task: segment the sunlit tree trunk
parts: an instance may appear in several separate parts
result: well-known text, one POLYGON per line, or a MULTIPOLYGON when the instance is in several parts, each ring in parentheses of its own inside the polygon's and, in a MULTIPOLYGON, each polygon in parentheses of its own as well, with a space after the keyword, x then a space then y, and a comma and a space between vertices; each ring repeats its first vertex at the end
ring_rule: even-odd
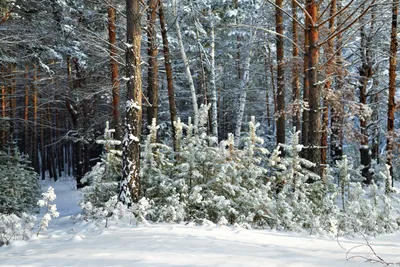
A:
MULTIPOLYGON (((327 44, 326 53, 327 61, 325 69, 326 79, 323 95, 323 104, 322 125, 321 148, 321 160, 323 179, 325 179, 325 172, 328 162, 327 163, 328 140, 329 113, 329 104, 328 95, 331 89, 332 79, 334 72, 334 64, 335 60, 334 55, 335 46, 334 39, 330 39, 327 44)), ((329 32, 332 34, 335 30, 335 19, 334 14, 336 14, 337 7, 336 0, 332 0, 330 3, 330 16, 331 18, 329 22, 329 32)))
POLYGON ((123 162, 122 179, 120 186, 119 200, 127 204, 138 201, 140 190, 140 146, 142 115, 142 92, 141 59, 140 51, 141 47, 141 9, 139 0, 126 0, 127 35, 126 50, 126 82, 127 97, 126 112, 124 124, 123 153, 123 162))
MULTIPOLYGON (((344 85, 343 76, 343 70, 342 49, 343 41, 342 34, 337 35, 336 52, 334 62, 336 66, 337 71, 337 75, 335 81, 337 89, 335 93, 338 99, 335 105, 331 105, 331 130, 330 145, 331 159, 333 164, 336 164, 336 161, 342 160, 343 152, 343 115, 344 117, 343 96, 344 85)), ((338 11, 342 9, 342 0, 338 0, 336 6, 338 11)), ((336 21, 336 25, 340 25, 342 21, 340 16, 336 21)))
POLYGON ((269 73, 268 66, 268 58, 267 54, 265 54, 264 59, 265 75, 266 93, 266 110, 267 122, 268 134, 270 134, 271 128, 271 122, 270 105, 270 89, 268 85, 268 71, 269 73))
MULTIPOLYGON (((395 105, 396 83, 396 77, 397 55, 398 42, 397 38, 398 12, 399 0, 393 0, 392 7, 392 16, 391 37, 390 50, 389 73, 389 90, 388 107, 387 120, 388 118, 387 127, 387 163, 390 167, 390 173, 393 178, 393 154, 394 134, 394 121, 395 105)), ((393 185, 393 179, 392 180, 392 187, 393 185)))
POLYGON ((116 33, 115 18, 115 11, 114 7, 110 6, 108 8, 108 29, 109 39, 110 61, 111 74, 112 90, 112 94, 113 98, 112 102, 113 114, 113 126, 115 131, 114 134, 114 139, 121 140, 121 136, 122 134, 119 108, 120 96, 120 87, 119 78, 118 63, 116 59, 117 55, 117 51, 116 47, 117 43, 116 33))
POLYGON ((284 50, 284 40, 283 36, 284 32, 283 23, 283 14, 282 10, 283 6, 283 0, 275 0, 276 8, 275 12, 276 24, 276 31, 278 35, 276 37, 277 59, 277 108, 276 135, 276 140, 277 144, 285 144, 285 79, 284 75, 285 73, 284 50))
POLYGON ((159 8, 159 17, 160 23, 163 42, 163 49, 165 65, 167 80, 168 98, 169 102, 170 112, 171 123, 174 147, 174 151, 177 152, 178 150, 175 133, 176 133, 174 124, 177 120, 177 112, 176 108, 174 91, 173 76, 171 60, 169 48, 169 44, 167 34, 167 29, 165 23, 164 8, 162 3, 160 1, 159 8))
POLYGON ((148 41, 148 86, 147 90, 148 94, 148 99, 151 105, 152 106, 147 107, 147 122, 150 126, 154 117, 158 123, 158 85, 158 66, 157 57, 158 53, 157 40, 156 24, 158 0, 148 0, 148 25, 147 29, 148 41))
MULTIPOLYGON (((302 126, 301 135, 302 144, 304 148, 302 151, 303 157, 307 157, 308 151, 309 139, 308 141, 309 131, 309 111, 308 107, 309 101, 309 91, 310 87, 308 74, 309 64, 309 35, 308 33, 310 25, 310 21, 308 16, 305 16, 305 27, 306 29, 304 33, 304 48, 303 73, 303 100, 302 107, 303 105, 302 114, 302 119, 301 128, 302 126)), ((306 4, 307 4, 307 0, 304 0, 306 4)))
MULTIPOLYGON (((211 51, 210 62, 211 66, 210 71, 211 95, 210 99, 211 101, 211 114, 212 134, 216 137, 218 138, 218 118, 217 97, 216 79, 215 58, 215 32, 214 19, 215 18, 211 17, 211 51)), ((213 16, 212 13, 211 16, 213 16)))
MULTIPOLYGON (((7 116, 6 109, 7 105, 6 94, 6 87, 5 82, 1 84, 1 116, 3 120, 4 121, 6 120, 7 116)), ((5 123, 3 122, 1 129, 1 144, 3 148, 4 148, 6 144, 7 128, 8 123, 5 123)), ((5 81, 5 72, 4 68, 1 68, 1 70, 2 80, 5 81)))
MULTIPOLYGON (((192 76, 188 59, 186 53, 182 38, 180 25, 179 23, 179 19, 176 19, 175 22, 176 31, 177 35, 178 43, 181 55, 185 68, 186 76, 188 81, 192 99, 192 101, 194 116, 193 114, 194 120, 194 124, 197 128, 198 124, 198 120, 199 114, 198 109, 197 98, 193 80, 192 76)), ((174 12, 174 16, 177 17, 178 15, 177 11, 178 5, 178 0, 173 0, 174 12)))
MULTIPOLYGON (((273 114, 277 114, 277 100, 276 89, 275 80, 274 67, 271 54, 271 49, 269 45, 267 45, 268 64, 269 65, 270 77, 270 82, 272 90, 273 103, 274 111, 273 109, 273 114)), ((274 130, 275 129, 272 129, 272 133, 274 130)), ((273 123, 272 125, 274 126, 275 124, 273 123)))
POLYGON ((321 139, 321 113, 320 109, 321 93, 320 86, 318 82, 319 58, 319 29, 317 24, 318 12, 318 2, 315 0, 307 0, 307 11, 311 18, 307 30, 307 36, 309 44, 308 59, 308 70, 309 92, 309 103, 308 146, 309 146, 307 156, 310 161, 316 164, 314 170, 318 173, 320 173, 321 157, 320 143, 321 139))
POLYGON ((249 76, 250 74, 250 65, 252 57, 253 39, 253 35, 254 37, 255 33, 252 33, 252 35, 251 39, 249 43, 249 50, 244 63, 244 67, 243 76, 240 85, 239 90, 240 94, 239 101, 239 108, 236 122, 235 135, 235 141, 236 145, 238 145, 240 140, 241 128, 243 120, 245 109, 247 90, 250 78, 249 76))
POLYGON ((292 49, 293 64, 292 69, 292 99, 294 107, 292 118, 292 124, 296 129, 296 131, 299 131, 301 126, 300 115, 299 99, 300 93, 300 85, 299 70, 300 72, 299 63, 299 49, 297 45, 299 41, 298 32, 298 26, 296 20, 298 19, 297 12, 297 6, 294 0, 292 0, 291 3, 293 20, 292 21, 292 39, 295 44, 293 44, 292 49))

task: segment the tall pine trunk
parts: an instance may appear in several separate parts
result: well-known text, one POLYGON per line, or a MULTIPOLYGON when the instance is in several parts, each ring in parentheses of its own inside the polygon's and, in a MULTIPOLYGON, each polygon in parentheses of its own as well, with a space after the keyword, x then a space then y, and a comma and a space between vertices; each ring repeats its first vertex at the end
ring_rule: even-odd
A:
POLYGON ((309 43, 308 60, 308 69, 309 95, 309 102, 308 145, 307 158, 316 165, 314 169, 315 172, 321 174, 320 170, 321 160, 321 151, 320 147, 321 135, 321 120, 320 101, 321 92, 318 80, 319 60, 319 30, 317 22, 318 16, 318 2, 315 0, 307 0, 307 11, 311 17, 307 30, 307 35, 309 43))
POLYGON ((277 59, 277 108, 276 135, 276 140, 277 144, 285 144, 285 80, 284 48, 284 40, 283 33, 284 35, 283 20, 283 14, 282 10, 283 6, 283 0, 275 0, 276 8, 276 31, 278 35, 276 37, 277 59))
POLYGON ((114 134, 114 139, 121 140, 121 136, 122 134, 119 108, 120 96, 120 87, 119 78, 118 63, 116 59, 117 55, 117 51, 116 47, 117 43, 116 33, 115 18, 115 11, 114 7, 110 6, 108 8, 108 29, 109 39, 110 61, 111 74, 112 90, 112 94, 113 98, 112 102, 113 114, 113 126, 115 131, 114 134))
POLYGON ((296 131, 299 131, 301 126, 300 115, 299 99, 300 93, 299 62, 299 49, 297 45, 299 40, 298 33, 298 26, 296 20, 298 19, 297 12, 297 5, 294 0, 291 1, 292 13, 293 20, 292 23, 292 39, 295 44, 293 44, 292 49, 293 64, 292 69, 292 99, 294 107, 292 118, 292 124, 296 129, 296 131))
POLYGON ((127 98, 126 111, 124 125, 123 152, 122 180, 120 186, 119 200, 127 204, 139 201, 140 187, 140 145, 142 117, 142 93, 141 60, 140 50, 141 46, 141 9, 139 0, 126 0, 127 35, 126 50, 126 82, 127 98))
POLYGON ((175 128, 175 123, 177 120, 177 112, 176 108, 174 90, 173 77, 171 60, 169 48, 169 44, 167 34, 167 29, 165 23, 164 8, 162 3, 160 1, 159 8, 159 17, 160 23, 163 42, 163 49, 165 65, 167 80, 168 100, 169 100, 170 113, 172 132, 173 137, 174 151, 177 152, 178 148, 176 141, 175 128))
POLYGON ((157 56, 158 54, 156 24, 158 0, 148 0, 148 26, 147 30, 148 40, 148 86, 147 90, 148 94, 148 99, 151 105, 152 106, 147 107, 147 121, 148 125, 151 125, 154 117, 156 120, 156 125, 158 122, 158 68, 157 56))
MULTIPOLYGON (((334 52, 335 48, 334 43, 334 38, 328 41, 326 52, 327 61, 325 69, 326 79, 324 91, 323 96, 323 103, 322 126, 321 149, 321 162, 323 170, 322 173, 323 177, 321 178, 325 179, 325 172, 328 162, 327 163, 328 140, 329 113, 329 102, 328 95, 331 89, 332 79, 334 72, 334 52)), ((329 31, 332 35, 335 30, 335 16, 337 8, 336 0, 332 0, 330 4, 331 5, 330 10, 329 31)))
POLYGON ((268 58, 267 54, 265 54, 264 59, 265 75, 266 93, 266 110, 267 122, 268 134, 271 134, 271 122, 270 105, 270 89, 268 85, 268 70, 269 72, 268 65, 268 58))
MULTIPOLYGON (((7 106, 6 93, 7 95, 5 81, 2 85, 1 83, 1 118, 6 122, 7 117, 7 113, 6 110, 7 106)), ((1 132, 1 146, 4 148, 6 144, 7 128, 8 123, 2 123, 1 132)), ((2 80, 6 80, 5 76, 6 76, 4 67, 3 69, 2 67, 1 70, 2 80)))
POLYGON ((32 163, 36 172, 39 173, 38 149, 37 142, 38 144, 38 138, 37 134, 38 130, 37 131, 38 110, 38 98, 37 77, 37 67, 34 63, 33 70, 34 68, 33 81, 32 88, 33 90, 32 95, 33 115, 33 126, 32 133, 33 131, 32 150, 31 154, 32 162, 32 163))
MULTIPOLYGON (((308 16, 305 16, 305 26, 306 30, 304 32, 304 48, 303 73, 303 86, 302 121, 301 128, 302 126, 301 135, 301 140, 304 147, 302 151, 303 157, 307 157, 308 151, 309 139, 308 141, 309 131, 309 111, 308 107, 309 101, 309 93, 310 87, 308 74, 309 66, 309 43, 310 45, 308 30, 309 32, 310 22, 308 16)), ((307 4, 308 0, 304 0, 307 4)))
MULTIPOLYGON (((344 82, 343 81, 343 72, 342 49, 343 41, 342 34, 339 34, 337 37, 336 51, 334 61, 337 71, 337 76, 335 80, 336 87, 337 89, 335 93, 337 97, 337 102, 333 105, 331 105, 331 129, 330 144, 331 160, 333 164, 336 164, 336 161, 342 160, 343 152, 343 118, 344 114, 343 99, 344 82)), ((337 0, 336 10, 342 10, 342 0, 337 0)), ((339 15, 339 17, 336 21, 336 25, 340 25, 342 22, 339 15)))
MULTIPOLYGON (((397 38, 398 18, 398 12, 399 0, 393 0, 392 13, 391 41, 390 46, 389 76, 389 96, 388 100, 387 127, 387 163, 390 167, 390 173, 393 178, 393 156, 394 133, 394 121, 395 105, 396 83, 396 77, 397 55, 398 42, 397 38)), ((393 185, 393 179, 392 180, 392 187, 393 185)))
MULTIPOLYGON (((12 63, 11 65, 10 63, 10 76, 11 80, 9 90, 9 101, 10 113, 9 111, 10 117, 10 123, 9 138, 11 142, 16 142, 17 134, 17 116, 16 118, 17 110, 16 111, 17 106, 16 83, 16 64, 12 63)), ((14 148, 14 144, 11 148, 12 151, 14 148)))

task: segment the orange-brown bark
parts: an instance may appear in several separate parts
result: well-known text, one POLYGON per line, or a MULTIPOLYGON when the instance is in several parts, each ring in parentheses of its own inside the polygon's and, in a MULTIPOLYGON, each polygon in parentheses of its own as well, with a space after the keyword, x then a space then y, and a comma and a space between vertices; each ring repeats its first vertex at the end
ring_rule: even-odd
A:
POLYGON ((398 0, 394 0, 392 8, 392 17, 391 38, 390 49, 389 72, 389 93, 388 102, 387 125, 387 159, 387 163, 390 167, 390 171, 393 178, 393 153, 394 131, 394 119, 395 105, 396 83, 396 77, 397 55, 398 42, 397 38, 398 18, 398 10, 399 2, 398 0))
POLYGON ((159 17, 163 42, 163 49, 165 65, 167 79, 168 101, 169 99, 170 114, 172 131, 174 147, 174 151, 177 152, 178 150, 178 146, 176 142, 175 127, 174 123, 177 119, 177 112, 176 108, 174 92, 173 75, 171 62, 171 58, 169 48, 169 44, 167 34, 167 29, 165 23, 164 8, 162 3, 160 1, 159 12, 159 17))
POLYGON ((120 100, 120 87, 119 76, 118 63, 116 59, 117 55, 117 51, 116 47, 117 41, 116 35, 115 16, 115 9, 111 5, 108 9, 108 26, 109 42, 110 58, 111 76, 112 88, 112 92, 113 100, 112 98, 113 120, 113 127, 115 131, 114 135, 114 139, 119 140, 121 139, 122 135, 120 116, 119 106, 120 100))

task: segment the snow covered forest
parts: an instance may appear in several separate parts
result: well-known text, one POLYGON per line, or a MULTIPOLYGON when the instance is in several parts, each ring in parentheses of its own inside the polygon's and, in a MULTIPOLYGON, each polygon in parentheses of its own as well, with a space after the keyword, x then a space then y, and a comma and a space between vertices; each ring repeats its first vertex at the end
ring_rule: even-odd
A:
MULTIPOLYGON (((400 235, 400 159, 400 121, 397 111, 400 107, 397 75, 400 71, 397 64, 399 0, 67 0, 0 0, 0 248, 0 261, 8 255, 23 257, 23 249, 47 238, 54 239, 61 254, 72 245, 59 243, 68 236, 75 242, 85 242, 83 233, 124 237, 124 233, 143 230, 141 238, 150 239, 155 235, 165 236, 169 227, 176 230, 174 238, 191 239, 189 232, 207 239, 205 247, 214 246, 204 228, 216 229, 216 239, 229 239, 228 250, 242 242, 266 245, 254 236, 265 234, 271 239, 271 245, 287 246, 299 232, 302 238, 296 244, 301 247, 311 240, 308 235, 337 239, 318 240, 323 246, 343 248, 339 240, 357 239, 342 252, 346 259, 365 264, 400 265, 400 249, 393 243, 400 235), (392 238, 385 239, 392 251, 383 251, 390 261, 376 254, 370 238, 389 234, 392 238), (365 245, 370 256, 354 256, 349 253, 357 242, 365 245), (237 237, 230 231, 239 231, 243 236, 237 237)), ((212 257, 204 266, 258 266, 267 258, 257 258, 249 265, 244 259, 224 265, 212 257)), ((338 259, 337 252, 325 259, 327 263, 303 261, 301 266, 327 266, 338 259)), ((162 265, 143 256, 140 266, 162 265)), ((197 266, 198 262, 175 262, 171 257, 174 266, 197 266)), ((277 260, 274 266, 288 266, 278 256, 266 253, 277 260)), ((242 256, 251 259, 252 250, 248 248, 242 256)), ((95 247, 97 242, 94 236, 89 245, 95 247)), ((186 240, 180 246, 192 246, 186 240)), ((22 259, 19 264, 32 264, 22 259)), ((224 255, 224 249, 214 247, 224 255)), ((303 257, 293 256, 298 261, 303 257)))

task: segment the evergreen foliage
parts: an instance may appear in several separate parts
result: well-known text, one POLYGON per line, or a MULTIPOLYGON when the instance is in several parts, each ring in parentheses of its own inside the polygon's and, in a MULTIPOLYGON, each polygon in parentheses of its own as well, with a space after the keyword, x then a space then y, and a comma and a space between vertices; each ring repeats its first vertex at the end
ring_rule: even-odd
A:
MULTIPOLYGON (((299 132, 290 133, 288 144, 277 148, 270 153, 264 148, 263 139, 257 136, 258 125, 252 116, 248 126, 248 132, 242 139, 243 148, 236 148, 233 134, 228 135, 228 139, 217 143, 214 137, 207 134, 206 118, 210 106, 201 106, 200 111, 199 126, 195 128, 189 117, 188 124, 183 124, 179 119, 175 124, 179 149, 175 154, 171 147, 158 141, 158 127, 154 121, 149 127, 149 134, 142 147, 141 176, 141 193, 143 197, 139 202, 128 207, 118 203, 115 188, 107 187, 108 182, 104 175, 105 166, 111 169, 120 164, 121 159, 117 157, 103 156, 102 169, 95 168, 88 175, 91 186, 85 190, 85 203, 82 203, 87 216, 98 220, 111 219, 118 221, 124 218, 144 223, 148 220, 156 222, 173 222, 192 221, 196 223, 218 223, 219 225, 234 224, 247 228, 269 228, 281 230, 298 231, 306 230, 314 234, 355 234, 360 232, 371 234, 392 232, 398 229, 397 221, 398 215, 390 203, 396 198, 384 194, 374 183, 370 188, 371 196, 362 188, 357 174, 345 155, 338 163, 333 173, 329 168, 325 171, 324 180, 310 170, 314 167, 313 163, 301 157, 302 146, 299 142, 299 132), (109 200, 94 198, 96 194, 110 196, 109 200), (285 154, 284 158, 280 154, 283 147, 285 154)), ((113 180, 115 184, 119 175, 115 173, 113 180)), ((106 132, 113 132, 106 127, 106 132)), ((110 143, 101 141, 106 145, 110 143)))
POLYGON ((18 216, 25 212, 30 212, 34 210, 41 193, 37 175, 32 168, 28 167, 28 160, 16 150, 12 156, 8 155, 4 152, 0 151, 0 214, 14 214, 18 216))
POLYGON ((120 181, 122 164, 121 161, 121 151, 115 148, 122 142, 113 139, 113 134, 114 130, 109 128, 109 124, 107 121, 104 133, 104 138, 96 142, 102 144, 105 150, 101 157, 101 161, 94 166, 90 172, 89 172, 83 177, 82 182, 89 184, 83 190, 83 202, 85 203, 90 202, 89 206, 99 207, 103 207, 108 200, 118 192, 118 182, 120 181))

